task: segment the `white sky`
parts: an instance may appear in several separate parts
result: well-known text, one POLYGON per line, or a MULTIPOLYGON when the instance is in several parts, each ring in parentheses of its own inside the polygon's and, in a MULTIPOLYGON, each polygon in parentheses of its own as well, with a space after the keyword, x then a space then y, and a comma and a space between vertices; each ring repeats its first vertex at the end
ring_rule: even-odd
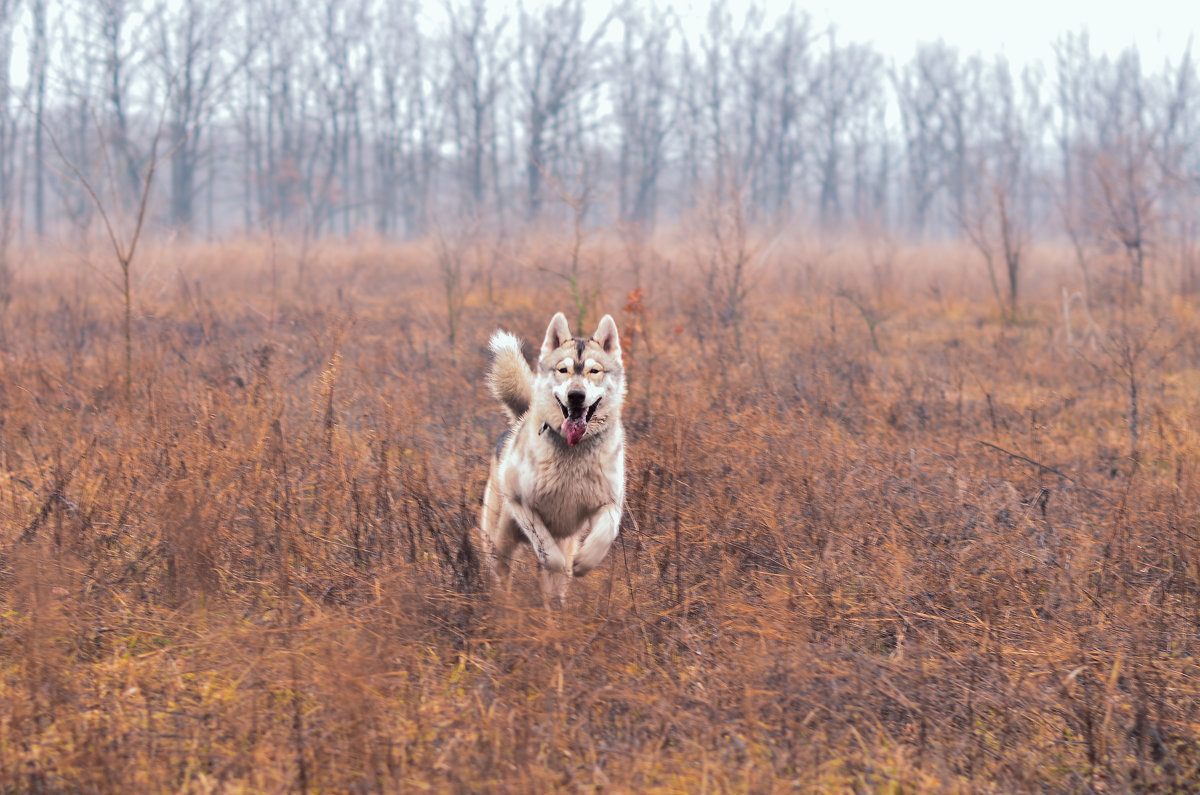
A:
MULTIPOLYGON (((1065 34, 1087 31, 1092 55, 1113 55, 1136 44, 1146 70, 1158 70, 1166 61, 1177 64, 1190 43, 1200 52, 1200 0, 1118 0, 1007 0, 975 3, 958 0, 754 0, 771 17, 791 6, 810 14, 817 30, 833 24, 840 44, 871 43, 888 63, 902 64, 912 59, 918 44, 941 40, 967 56, 978 53, 986 57, 1004 53, 1015 71, 1040 60, 1049 70, 1053 68, 1053 43, 1065 34)), ((712 0, 655 0, 657 5, 672 5, 689 32, 703 32, 712 0)), ((17 84, 23 85, 25 24, 17 25, 12 74, 17 84)), ((521 0, 487 0, 492 15, 516 14, 521 0)), ((590 13, 599 19, 620 0, 587 0, 590 13)), ((423 18, 444 10, 443 0, 421 0, 423 18)), ((748 2, 729 0, 729 9, 736 18, 748 2)), ((554 0, 523 0, 533 6, 554 0)))
POLYGON ((1005 2, 967 2, 951 0, 842 0, 804 5, 818 24, 834 23, 843 42, 873 43, 885 58, 903 62, 912 57, 918 43, 941 39, 966 55, 977 53, 987 56, 1003 53, 1017 70, 1038 59, 1050 67, 1053 62, 1053 43, 1065 34, 1087 31, 1093 54, 1114 54, 1136 44, 1145 67, 1158 68, 1167 59, 1177 63, 1199 28, 1200 3, 1165 0, 1141 0, 1113 2, 1073 0, 1009 0, 1005 2))
MULTIPOLYGON (((1004 53, 1016 71, 1037 60, 1052 68, 1054 42, 1065 34, 1087 31, 1093 55, 1115 55, 1131 45, 1137 45, 1144 67, 1157 70, 1167 59, 1176 64, 1200 28, 1200 3, 1174 0, 1100 0, 1008 0, 1004 2, 972 2, 960 0, 822 0, 810 3, 795 1, 796 9, 808 12, 818 28, 835 25, 840 43, 872 43, 888 62, 906 63, 915 53, 917 44, 942 40, 966 56, 978 53, 986 57, 1004 53)), ((711 0, 675 0, 675 9, 698 30, 702 30, 711 0)), ((788 0, 757 0, 761 8, 784 10, 789 6, 788 0)), ((594 6, 608 7, 611 0, 591 0, 594 6)), ((735 0, 729 6, 735 13, 740 4, 735 0)))

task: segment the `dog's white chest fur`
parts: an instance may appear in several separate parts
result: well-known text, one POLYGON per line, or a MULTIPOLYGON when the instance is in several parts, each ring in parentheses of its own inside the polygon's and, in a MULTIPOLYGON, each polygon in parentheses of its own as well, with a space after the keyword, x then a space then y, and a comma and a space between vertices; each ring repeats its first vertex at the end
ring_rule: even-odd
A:
MULTIPOLYGON (((573 535, 605 506, 623 503, 624 465, 623 445, 618 428, 609 430, 605 438, 585 449, 563 449, 561 443, 540 439, 531 444, 518 446, 522 454, 510 458, 505 464, 501 479, 509 498, 524 504, 537 513, 555 539, 573 535)), ((534 429, 522 429, 527 433, 534 429)))

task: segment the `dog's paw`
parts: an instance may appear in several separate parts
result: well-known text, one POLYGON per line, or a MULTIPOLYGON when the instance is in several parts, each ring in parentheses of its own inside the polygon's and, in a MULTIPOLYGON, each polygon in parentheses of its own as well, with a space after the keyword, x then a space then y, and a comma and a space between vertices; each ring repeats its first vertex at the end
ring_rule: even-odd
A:
POLYGON ((617 535, 617 521, 618 514, 603 514, 600 520, 595 521, 575 556, 572 567, 574 576, 582 576, 599 566, 607 555, 617 535))
POLYGON ((555 547, 553 551, 547 550, 545 551, 537 550, 539 563, 544 570, 552 574, 571 576, 571 568, 562 553, 555 547))
POLYGON ((572 572, 574 577, 582 577, 599 565, 608 549, 600 550, 597 555, 595 548, 589 549, 585 547, 574 559, 572 565, 572 572))

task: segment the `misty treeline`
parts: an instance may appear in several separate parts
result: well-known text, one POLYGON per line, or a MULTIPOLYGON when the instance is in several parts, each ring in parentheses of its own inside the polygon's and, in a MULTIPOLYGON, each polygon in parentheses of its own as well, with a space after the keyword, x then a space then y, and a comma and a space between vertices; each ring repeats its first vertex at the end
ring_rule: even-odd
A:
POLYGON ((1081 259, 1100 246, 1125 259, 1136 281, 1152 251, 1195 272, 1200 174, 1200 92, 1190 51, 1150 65, 1132 48, 1116 56, 1093 54, 1085 33, 1065 33, 1043 61, 1017 72, 1001 57, 967 55, 942 42, 918 44, 909 60, 893 63, 869 46, 844 40, 797 9, 772 14, 717 0, 702 19, 685 18, 665 3, 625 2, 598 11, 577 0, 515 6, 495 1, 294 0, 0 0, 0 240, 5 244, 94 226, 97 205, 132 213, 155 165, 148 223, 158 230, 213 237, 246 230, 325 236, 363 231, 408 238, 466 222, 494 227, 569 217, 582 206, 588 222, 645 230, 708 205, 735 203, 753 222, 967 239, 985 254, 995 280, 1015 275, 1022 250, 1034 236, 1069 240, 1081 259))

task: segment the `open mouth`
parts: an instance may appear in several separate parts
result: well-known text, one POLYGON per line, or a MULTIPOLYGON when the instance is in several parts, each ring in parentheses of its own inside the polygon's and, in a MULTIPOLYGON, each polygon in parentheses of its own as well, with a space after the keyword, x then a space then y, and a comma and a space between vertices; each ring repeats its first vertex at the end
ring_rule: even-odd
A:
POLYGON ((598 398, 592 405, 586 407, 582 405, 568 407, 555 397, 563 414, 564 419, 561 430, 570 446, 576 445, 586 432, 587 426, 594 414, 602 398, 598 398))

